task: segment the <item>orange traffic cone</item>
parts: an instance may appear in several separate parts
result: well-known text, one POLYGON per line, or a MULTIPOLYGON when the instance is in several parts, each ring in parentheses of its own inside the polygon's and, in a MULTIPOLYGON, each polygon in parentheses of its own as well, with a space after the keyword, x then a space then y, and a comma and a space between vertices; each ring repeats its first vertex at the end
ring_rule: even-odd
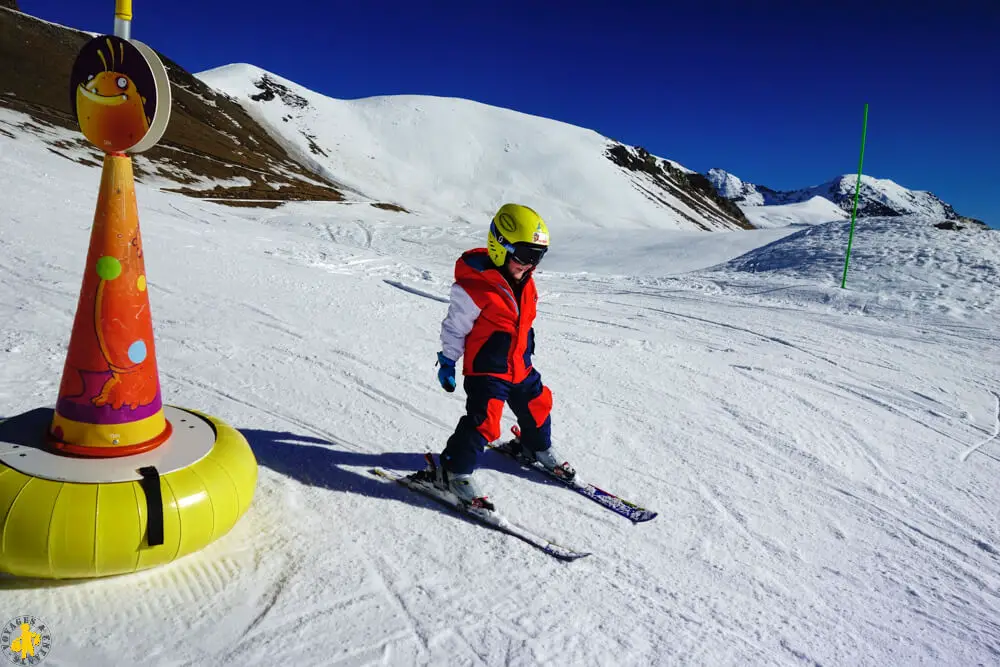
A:
POLYGON ((50 443, 60 451, 83 456, 106 457, 130 455, 150 450, 163 443, 171 434, 171 426, 164 416, 155 353, 152 321, 149 304, 131 158, 121 153, 105 155, 98 200, 92 230, 87 261, 55 411, 50 430, 50 443))

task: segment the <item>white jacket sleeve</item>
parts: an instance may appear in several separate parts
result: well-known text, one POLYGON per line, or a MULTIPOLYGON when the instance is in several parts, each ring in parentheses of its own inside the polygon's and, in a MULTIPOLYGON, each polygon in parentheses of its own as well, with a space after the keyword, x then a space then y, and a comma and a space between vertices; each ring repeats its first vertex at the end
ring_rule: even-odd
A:
POLYGON ((458 283, 454 283, 451 288, 448 313, 441 326, 441 344, 443 354, 450 359, 457 361, 464 354, 466 338, 480 314, 481 310, 470 296, 458 283))

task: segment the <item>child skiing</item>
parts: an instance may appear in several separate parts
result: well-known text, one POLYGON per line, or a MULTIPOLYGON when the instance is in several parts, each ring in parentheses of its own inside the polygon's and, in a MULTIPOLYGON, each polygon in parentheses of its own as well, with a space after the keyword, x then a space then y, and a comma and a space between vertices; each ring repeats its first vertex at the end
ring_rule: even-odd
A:
POLYGON ((547 225, 533 209, 515 203, 503 204, 492 220, 487 237, 487 247, 467 251, 457 260, 447 316, 442 322, 438 380, 445 391, 456 391, 455 364, 464 355, 463 368, 466 410, 440 456, 441 463, 435 480, 470 506, 491 510, 495 508, 473 477, 478 457, 486 445, 501 436, 501 419, 505 402, 512 408, 520 428, 521 459, 535 461, 568 480, 575 474, 571 466, 558 457, 551 446, 551 422, 552 394, 531 362, 535 346, 533 323, 536 313, 537 293, 532 273, 550 246, 547 225))

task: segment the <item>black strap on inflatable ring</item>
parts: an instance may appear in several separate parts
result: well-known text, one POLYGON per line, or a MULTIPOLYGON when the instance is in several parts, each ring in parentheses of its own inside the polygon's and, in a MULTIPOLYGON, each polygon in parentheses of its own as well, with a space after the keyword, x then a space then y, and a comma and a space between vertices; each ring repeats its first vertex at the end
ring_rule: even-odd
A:
POLYGON ((164 544, 164 521, 162 497, 160 483, 160 476, 156 468, 152 466, 146 466, 137 470, 142 476, 141 485, 145 493, 147 506, 147 542, 150 547, 164 544))

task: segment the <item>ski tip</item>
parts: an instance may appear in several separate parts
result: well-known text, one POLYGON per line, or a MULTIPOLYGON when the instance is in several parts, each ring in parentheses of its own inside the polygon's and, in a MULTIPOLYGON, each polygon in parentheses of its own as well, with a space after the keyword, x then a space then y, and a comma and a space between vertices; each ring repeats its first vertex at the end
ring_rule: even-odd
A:
POLYGON ((637 524, 649 521, 657 517, 658 513, 656 512, 645 510, 634 513, 628 517, 632 522, 637 524))
POLYGON ((406 475, 398 472, 378 467, 374 467, 367 470, 372 475, 388 480, 398 482, 406 479, 406 475))

